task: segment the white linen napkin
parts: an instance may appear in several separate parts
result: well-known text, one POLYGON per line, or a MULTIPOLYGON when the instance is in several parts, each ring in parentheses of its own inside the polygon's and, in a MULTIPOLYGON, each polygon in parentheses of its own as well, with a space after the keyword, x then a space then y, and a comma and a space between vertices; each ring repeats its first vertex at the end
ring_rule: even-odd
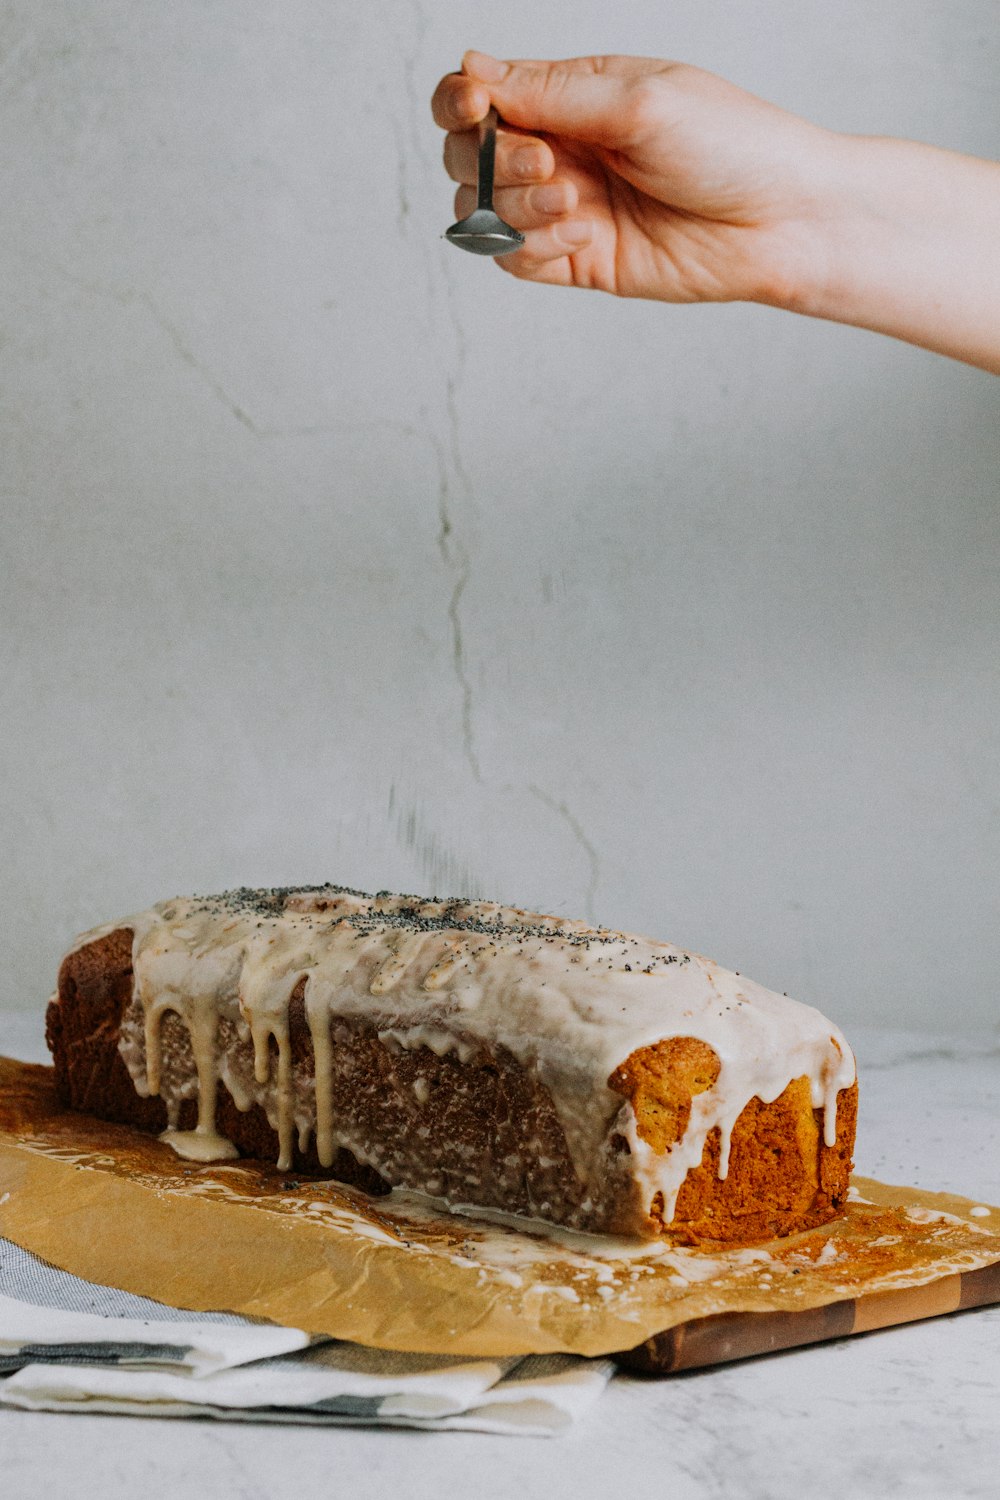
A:
POLYGON ((559 1355, 487 1360, 381 1351, 227 1314, 184 1311, 67 1275, 0 1237, 0 1403, 27 1409, 162 1416, 208 1416, 224 1420, 401 1426, 551 1436, 570 1427, 600 1395, 612 1373, 612 1362, 559 1355))

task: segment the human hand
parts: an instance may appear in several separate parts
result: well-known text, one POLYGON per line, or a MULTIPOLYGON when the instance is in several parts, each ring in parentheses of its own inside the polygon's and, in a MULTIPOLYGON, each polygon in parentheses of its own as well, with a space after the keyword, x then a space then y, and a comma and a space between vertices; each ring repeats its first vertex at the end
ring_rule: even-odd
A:
POLYGON ((479 53, 468 53, 461 73, 445 76, 433 96, 434 118, 447 132, 444 164, 459 184, 454 210, 460 219, 475 207, 477 125, 493 102, 503 120, 498 142, 495 203, 499 214, 527 234, 524 249, 497 262, 503 269, 525 279, 674 302, 744 299, 789 302, 808 258, 821 253, 819 230, 836 170, 839 138, 694 67, 642 58, 598 57, 556 62, 500 63, 479 53))
POLYGON ((498 137, 495 203, 499 214, 527 235, 524 248, 496 263, 522 279, 673 302, 751 300, 886 333, 1000 373, 1000 165, 907 141, 837 134, 809 123, 696 68, 658 60, 611 56, 567 60, 503 62, 471 51, 458 74, 446 75, 435 91, 432 108, 445 136, 445 166, 459 185, 455 213, 461 219, 475 206, 477 125, 493 102, 505 124, 498 137))

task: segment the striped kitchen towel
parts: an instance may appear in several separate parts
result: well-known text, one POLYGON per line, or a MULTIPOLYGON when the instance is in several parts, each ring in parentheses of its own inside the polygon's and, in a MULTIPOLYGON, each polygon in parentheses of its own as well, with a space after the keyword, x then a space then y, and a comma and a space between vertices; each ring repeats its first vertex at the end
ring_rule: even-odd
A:
POLYGON ((45 1263, 0 1236, 0 1403, 25 1409, 173 1417, 194 1416, 243 1421, 404 1426, 436 1430, 459 1429, 519 1435, 556 1435, 582 1416, 598 1397, 612 1375, 612 1362, 559 1355, 485 1359, 381 1351, 227 1314, 183 1311, 125 1292, 80 1280, 45 1263))

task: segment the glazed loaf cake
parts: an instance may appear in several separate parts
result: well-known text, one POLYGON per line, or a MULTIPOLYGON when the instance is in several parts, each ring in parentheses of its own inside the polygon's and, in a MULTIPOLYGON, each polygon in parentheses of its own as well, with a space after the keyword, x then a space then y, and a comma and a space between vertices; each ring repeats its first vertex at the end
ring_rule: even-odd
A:
POLYGON ((669 944, 485 903, 449 902, 325 887, 230 891, 218 897, 175 899, 83 936, 64 960, 46 1023, 59 1091, 66 1106, 156 1132, 181 1155, 204 1162, 249 1154, 287 1172, 333 1177, 376 1193, 402 1186, 448 1202, 531 1216, 586 1231, 733 1242, 760 1240, 817 1225, 833 1217, 847 1196, 856 1114, 855 1063, 844 1037, 820 1013, 669 944))

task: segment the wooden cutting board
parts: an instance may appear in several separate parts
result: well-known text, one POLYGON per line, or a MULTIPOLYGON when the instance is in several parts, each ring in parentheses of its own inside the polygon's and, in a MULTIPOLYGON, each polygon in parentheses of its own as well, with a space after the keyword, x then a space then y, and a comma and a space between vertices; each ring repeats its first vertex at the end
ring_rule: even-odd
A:
POLYGON ((614 1357, 620 1368, 637 1374, 664 1375, 740 1360, 1000 1303, 1000 1261, 976 1270, 953 1273, 919 1287, 874 1293, 801 1311, 747 1312, 723 1313, 679 1324, 614 1357))

